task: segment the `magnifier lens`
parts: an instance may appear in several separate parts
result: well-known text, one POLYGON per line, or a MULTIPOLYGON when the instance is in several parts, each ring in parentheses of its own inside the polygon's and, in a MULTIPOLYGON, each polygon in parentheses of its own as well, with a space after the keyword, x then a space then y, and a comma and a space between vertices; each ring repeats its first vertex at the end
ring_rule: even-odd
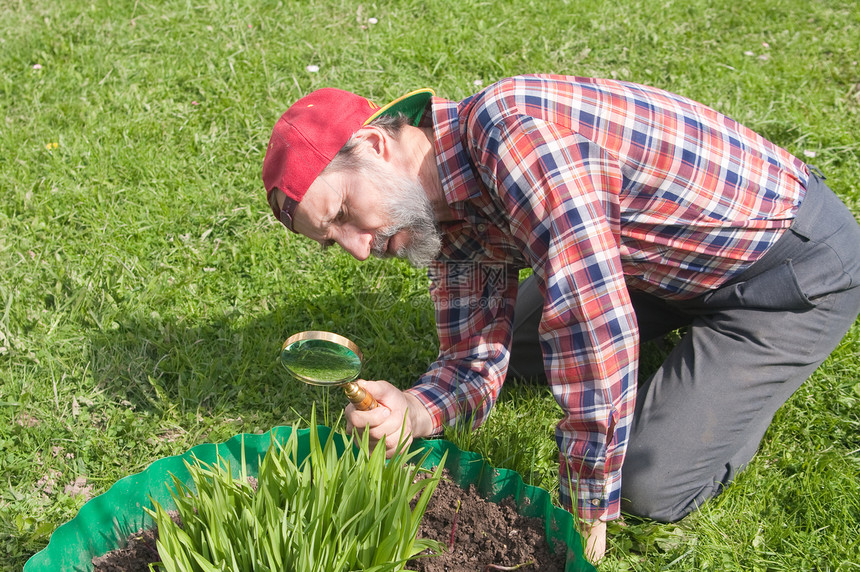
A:
POLYGON ((362 365, 362 358, 357 352, 346 346, 331 340, 321 339, 301 339, 288 344, 283 348, 280 358, 283 365, 295 377, 309 384, 324 386, 339 385, 353 381, 359 377, 362 365))

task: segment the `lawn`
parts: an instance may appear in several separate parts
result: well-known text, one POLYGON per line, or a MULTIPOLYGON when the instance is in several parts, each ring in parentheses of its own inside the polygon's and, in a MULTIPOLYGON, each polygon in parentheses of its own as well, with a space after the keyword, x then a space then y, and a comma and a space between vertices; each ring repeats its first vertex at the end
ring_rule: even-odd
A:
MULTIPOLYGON (((712 105, 824 170, 832 187, 856 213, 860 213, 860 15, 855 2, 792 0, 622 0, 589 2, 533 0, 272 1, 0 0, 0 374, 0 570, 17 570, 92 496, 157 459, 242 432, 259 432, 306 417, 315 401, 334 419, 346 401, 341 394, 292 381, 275 361, 283 339, 301 329, 327 329, 352 337, 368 357, 364 375, 408 386, 436 355, 433 313, 424 273, 392 260, 358 263, 337 248, 324 251, 309 241, 285 234, 266 206, 259 173, 272 124, 290 103, 313 88, 335 86, 362 93, 381 103, 422 86, 455 100, 510 74, 547 72, 616 78, 655 85, 712 105)), ((611 525, 608 555, 600 570, 857 570, 860 558, 860 322, 833 355, 777 415, 754 462, 723 495, 680 523, 662 526, 635 520, 611 525)), ((509 386, 487 424, 475 434, 455 434, 460 443, 552 490, 557 487, 553 426, 561 413, 544 387, 509 386)), ((644 372, 659 360, 660 348, 647 349, 644 372)))

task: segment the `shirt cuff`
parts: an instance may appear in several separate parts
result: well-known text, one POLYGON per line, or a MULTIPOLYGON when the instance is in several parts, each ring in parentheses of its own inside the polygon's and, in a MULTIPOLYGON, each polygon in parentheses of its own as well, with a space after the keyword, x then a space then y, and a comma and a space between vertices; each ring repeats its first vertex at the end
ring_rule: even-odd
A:
POLYGON ((403 391, 414 396, 425 406, 430 415, 432 423, 432 428, 431 435, 436 435, 442 433, 444 423, 443 414, 443 410, 438 404, 443 400, 442 393, 439 389, 429 385, 418 385, 403 391))
POLYGON ((621 484, 621 470, 609 473, 605 479, 576 479, 575 475, 567 476, 567 465, 562 462, 560 472, 560 488, 559 495, 563 507, 573 513, 575 508, 579 517, 586 521, 592 522, 598 520, 606 521, 620 518, 621 484))

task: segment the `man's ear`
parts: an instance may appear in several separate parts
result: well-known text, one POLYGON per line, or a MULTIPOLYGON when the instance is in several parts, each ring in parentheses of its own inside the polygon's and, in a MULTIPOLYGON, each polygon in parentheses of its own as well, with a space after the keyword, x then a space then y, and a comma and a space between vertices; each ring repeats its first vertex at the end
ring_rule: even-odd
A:
POLYGON ((369 153, 373 158, 388 160, 391 150, 390 146, 391 140, 391 136, 384 130, 374 126, 364 126, 353 135, 357 139, 357 143, 362 153, 369 153))

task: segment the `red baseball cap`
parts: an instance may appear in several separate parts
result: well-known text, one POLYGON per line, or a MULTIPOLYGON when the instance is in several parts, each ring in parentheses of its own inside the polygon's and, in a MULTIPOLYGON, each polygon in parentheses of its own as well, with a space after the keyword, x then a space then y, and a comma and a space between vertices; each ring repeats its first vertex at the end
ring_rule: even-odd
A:
POLYGON ((273 214, 289 229, 293 230, 293 213, 312 183, 326 167, 354 133, 380 115, 405 114, 417 126, 430 99, 435 93, 429 89, 420 89, 409 93, 382 107, 363 97, 349 92, 333 88, 323 88, 313 92, 294 103, 280 118, 274 127, 263 163, 262 177, 273 214), (282 210, 277 207, 274 191, 281 191, 286 197, 282 210))

